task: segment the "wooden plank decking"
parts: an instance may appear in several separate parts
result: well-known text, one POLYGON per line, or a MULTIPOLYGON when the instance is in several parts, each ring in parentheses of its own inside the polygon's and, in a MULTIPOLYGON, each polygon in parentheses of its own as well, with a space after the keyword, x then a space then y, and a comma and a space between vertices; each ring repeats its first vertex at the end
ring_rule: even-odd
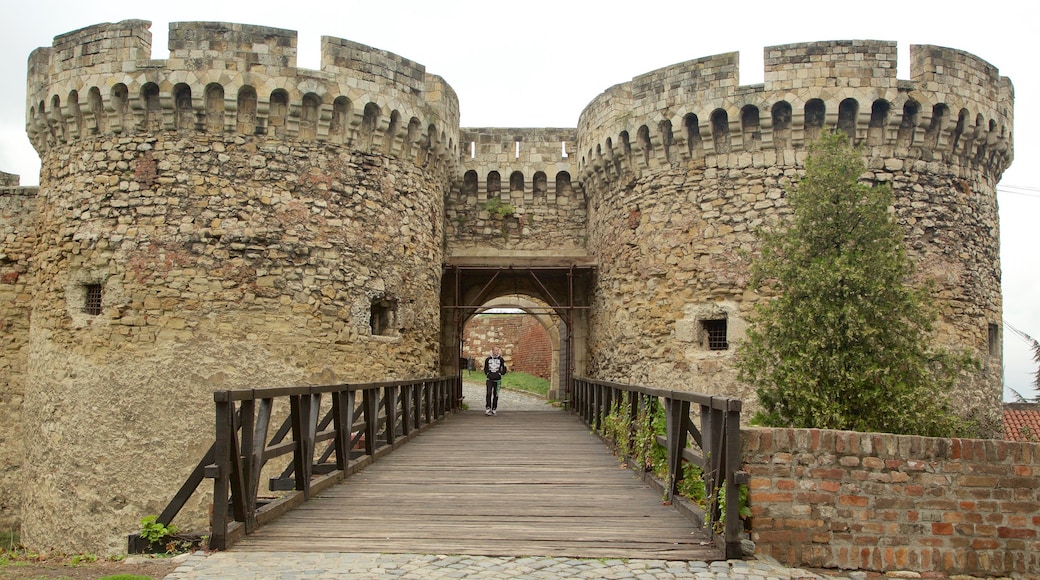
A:
POLYGON ((606 446, 570 413, 551 411, 504 411, 494 418, 478 410, 459 413, 356 474, 236 543, 232 551, 305 551, 462 554, 496 556, 556 556, 600 558, 645 558, 679 560, 716 560, 722 558, 703 532, 671 507, 662 504, 661 496, 613 458, 606 446))

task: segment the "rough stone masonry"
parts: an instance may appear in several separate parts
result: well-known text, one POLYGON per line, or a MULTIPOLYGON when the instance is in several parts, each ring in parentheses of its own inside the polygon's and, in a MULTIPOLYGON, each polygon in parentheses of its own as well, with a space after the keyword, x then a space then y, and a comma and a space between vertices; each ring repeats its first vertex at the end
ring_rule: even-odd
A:
MULTIPOLYGON (((1000 412, 1001 304, 995 185, 1012 160, 1013 87, 993 66, 959 50, 913 45, 910 80, 895 79, 896 45, 877 41, 820 42, 766 48, 765 83, 740 86, 734 53, 675 64, 616 85, 592 100, 572 129, 459 128, 459 100, 444 79, 393 53, 330 37, 322 40, 321 71, 297 68, 295 31, 228 23, 173 23, 167 60, 151 60, 149 22, 132 20, 65 33, 29 57, 26 129, 42 160, 39 188, 6 187, 0 193, 0 422, 0 521, 20 523, 24 543, 72 552, 121 552, 142 516, 158 513, 205 450, 212 427, 211 390, 417 377, 450 371, 441 337, 442 265, 451 262, 587 261, 597 268, 588 313, 569 334, 580 338, 574 373, 601 379, 738 396, 753 405, 753 394, 736 381, 731 360, 753 305, 770 297, 747 290, 748 256, 756 252, 755 229, 785 218, 784 188, 801 174, 807 144, 823 131, 841 128, 862 148, 871 170, 864 180, 892 185, 898 198, 894 210, 923 280, 931 280, 941 316, 937 340, 975 355, 982 367, 963 380, 955 400, 986 418, 1000 412)), ((199 498, 181 526, 205 528, 205 498, 199 498)))

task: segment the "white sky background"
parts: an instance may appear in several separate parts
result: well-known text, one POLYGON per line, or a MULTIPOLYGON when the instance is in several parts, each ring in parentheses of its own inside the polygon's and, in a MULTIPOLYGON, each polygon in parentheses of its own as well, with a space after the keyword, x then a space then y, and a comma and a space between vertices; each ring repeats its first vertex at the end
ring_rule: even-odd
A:
MULTIPOLYGON (((933 44, 967 51, 989 62, 1011 79, 1016 91, 1014 138, 1015 160, 998 187, 1005 322, 1040 339, 1040 274, 1036 233, 1040 222, 1040 78, 1037 74, 1035 18, 1022 0, 868 3, 804 0, 797 2, 751 0, 726 2, 643 0, 635 2, 401 0, 317 2, 254 0, 178 0, 171 2, 52 0, 33 2, 5 2, 0 11, 0 75, 6 82, 0 94, 0 170, 21 175, 22 185, 38 184, 39 161, 25 134, 25 85, 27 56, 34 48, 51 45, 54 36, 94 24, 134 19, 152 21, 153 58, 167 59, 168 24, 172 21, 219 21, 262 25, 299 31, 299 67, 318 69, 321 35, 348 39, 398 54, 421 64, 452 86, 459 97, 462 127, 575 127, 583 107, 605 89, 654 69, 696 58, 734 51, 740 52, 740 84, 761 83, 763 47, 798 42, 853 39, 896 41, 899 45, 898 78, 909 79, 909 44, 933 44)), ((1026 396, 1034 395, 1030 377, 1036 369, 1026 342, 1004 327, 1005 384, 1026 396)), ((1015 398, 1005 388, 1005 401, 1015 398)))

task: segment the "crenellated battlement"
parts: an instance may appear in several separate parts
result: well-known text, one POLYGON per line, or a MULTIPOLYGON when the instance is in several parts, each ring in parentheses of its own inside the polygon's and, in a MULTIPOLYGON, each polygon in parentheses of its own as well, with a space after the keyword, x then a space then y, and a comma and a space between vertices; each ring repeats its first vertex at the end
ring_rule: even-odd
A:
POLYGON ((766 47, 763 84, 741 86, 738 81, 738 54, 730 53, 679 63, 640 76, 606 90, 585 108, 579 122, 578 180, 613 181, 626 172, 634 175, 713 156, 720 165, 766 165, 802 149, 824 130, 841 129, 857 143, 925 161, 944 160, 955 165, 983 168, 996 177, 1012 162, 1013 86, 993 66, 968 53, 935 46, 911 45, 911 80, 896 80, 896 43, 877 41, 833 41, 766 47))
POLYGON ((29 58, 26 130, 40 155, 59 145, 95 136, 169 132, 263 136, 270 139, 322 141, 414 160, 417 164, 440 163, 452 175, 458 155, 459 100, 442 78, 426 73, 424 66, 394 54, 341 39, 323 36, 321 71, 300 69, 296 67, 297 32, 261 26, 210 22, 171 23, 168 60, 150 60, 151 44, 150 22, 129 20, 114 24, 100 24, 56 37, 53 47, 36 49, 29 58))

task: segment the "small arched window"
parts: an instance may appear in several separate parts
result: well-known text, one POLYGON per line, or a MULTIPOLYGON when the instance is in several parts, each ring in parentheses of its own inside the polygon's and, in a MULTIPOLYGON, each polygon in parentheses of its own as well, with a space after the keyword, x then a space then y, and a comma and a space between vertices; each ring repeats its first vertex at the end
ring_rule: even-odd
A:
POLYGON ((162 127, 162 112, 158 86, 153 83, 148 83, 142 87, 141 96, 144 111, 143 128, 146 132, 150 132, 159 131, 162 127))
POLYGON ((175 114, 174 119, 175 129, 179 131, 190 131, 195 129, 195 117, 192 100, 191 89, 187 84, 179 84, 174 87, 174 92, 175 114))
POLYGON ((868 145, 873 146, 878 146, 884 144, 886 136, 885 131, 891 106, 889 102, 880 98, 872 103, 871 116, 869 124, 867 140, 868 145))
POLYGON ((666 160, 670 163, 672 162, 671 153, 673 142, 673 134, 671 121, 666 119, 660 122, 658 127, 666 160))
POLYGON ((509 182, 510 188, 510 192, 518 192, 522 194, 524 190, 525 181, 523 173, 519 171, 515 171, 511 173, 509 182))
POLYGON ((224 101, 224 89, 222 85, 216 83, 212 83, 205 88, 205 115, 206 120, 205 127, 207 132, 220 134, 224 129, 224 114, 225 110, 224 101))
POLYGON ((949 109, 945 104, 941 103, 933 105, 931 120, 925 136, 925 146, 932 149, 937 148, 941 134, 945 127, 946 119, 949 114, 949 109))
POLYGON ((920 107, 918 102, 911 99, 904 104, 903 110, 903 114, 898 133, 898 141, 900 146, 905 147, 912 147, 914 143, 920 107))
POLYGON ((284 138, 285 136, 289 110, 289 102, 287 90, 277 89, 271 93, 270 98, 268 118, 268 135, 274 137, 284 138))
POLYGON ((498 171, 492 171, 488 173, 487 182, 487 193, 489 196, 501 194, 501 177, 498 171))
POLYGON ((637 134, 637 139, 642 152, 643 160, 645 166, 649 166, 651 156, 652 148, 649 129, 645 124, 639 127, 637 134))
POLYGON ((741 122, 743 141, 743 150, 752 152, 759 151, 761 142, 760 111, 758 107, 753 105, 745 105, 741 111, 741 122))
POLYGON ((251 135, 257 133, 257 94, 254 88, 248 85, 240 88, 237 97, 237 102, 236 125, 238 134, 251 135))
POLYGON ((547 192, 547 177, 545 173, 540 170, 533 175, 533 192, 535 196, 544 196, 547 192))
POLYGON ((686 137, 687 151, 690 158, 695 158, 699 156, 701 151, 702 141, 699 124, 699 120, 697 114, 689 113, 684 118, 684 124, 686 137))
POLYGON ((572 193, 572 186, 571 175, 565 171, 557 172, 555 183, 556 181, 556 189, 557 195, 566 195, 572 193))
POLYGON ((338 96, 333 103, 333 112, 329 127, 329 135, 331 140, 337 143, 345 143, 349 142, 348 135, 350 120, 350 114, 352 105, 349 99, 344 96, 338 96))
MULTIPOLYGON (((128 113, 129 102, 128 99, 128 90, 125 84, 119 83, 112 87, 111 94, 111 102, 115 117, 114 121, 117 126, 113 128, 113 132, 128 131, 132 128, 127 126, 130 121, 128 113)), ((157 99, 157 87, 152 85, 155 89, 157 99)), ((144 87, 141 92, 144 94, 144 87)))
POLYGON ((849 138, 849 142, 854 145, 856 144, 856 130, 859 104, 857 100, 852 98, 846 98, 839 103, 837 128, 849 138))
POLYGON ((816 140, 821 136, 826 114, 826 107, 824 103, 821 99, 811 99, 806 104, 804 110, 804 138, 806 143, 816 140))
POLYGON ((88 93, 88 105, 93 121, 92 123, 88 123, 90 126, 89 130, 90 134, 94 135, 105 132, 107 127, 103 101, 101 96, 100 91, 97 87, 91 87, 88 93))
POLYGON ((299 136, 301 140, 312 140, 316 138, 321 105, 321 97, 314 93, 306 93, 302 99, 302 107, 299 131, 299 136))
POLYGON ((778 150, 787 148, 790 144, 790 134, 793 112, 792 106, 787 101, 779 101, 773 105, 771 110, 772 128, 772 139, 774 144, 774 148, 778 150))
POLYGON ((728 113, 722 109, 716 109, 711 115, 710 119, 715 153, 720 154, 729 153, 731 149, 729 129, 729 124, 728 113))
POLYGON ((462 193, 466 195, 476 195, 478 188, 478 176, 476 171, 472 170, 469 170, 465 172, 463 180, 462 193))

